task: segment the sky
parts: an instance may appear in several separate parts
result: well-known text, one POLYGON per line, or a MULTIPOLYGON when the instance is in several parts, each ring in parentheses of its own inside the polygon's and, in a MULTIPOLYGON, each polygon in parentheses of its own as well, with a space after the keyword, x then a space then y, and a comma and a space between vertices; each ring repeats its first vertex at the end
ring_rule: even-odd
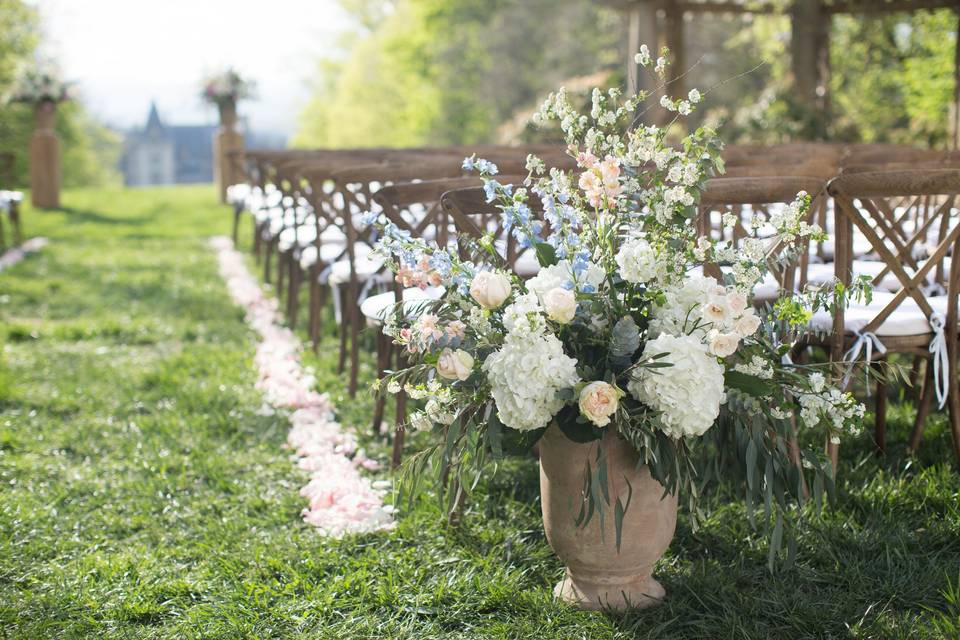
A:
POLYGON ((257 99, 241 104, 240 111, 254 131, 290 136, 294 131, 298 114, 310 93, 310 80, 319 58, 334 53, 337 36, 352 25, 335 0, 27 0, 40 11, 43 34, 42 54, 56 59, 66 80, 75 81, 84 102, 96 117, 117 129, 145 124, 151 100, 155 100, 162 120, 172 124, 202 124, 216 122, 215 108, 203 104, 198 97, 202 78, 229 65, 257 83, 257 99))

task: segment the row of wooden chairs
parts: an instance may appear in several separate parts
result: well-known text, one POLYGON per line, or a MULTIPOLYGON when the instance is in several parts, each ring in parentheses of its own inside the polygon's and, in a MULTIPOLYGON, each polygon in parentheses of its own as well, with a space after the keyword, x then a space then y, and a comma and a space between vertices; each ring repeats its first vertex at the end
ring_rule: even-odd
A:
MULTIPOLYGON (((952 168, 955 159, 946 154, 889 146, 789 145, 782 148, 728 148, 728 175, 710 180, 703 199, 698 224, 703 233, 730 233, 717 222, 723 212, 735 212, 743 221, 756 212, 787 206, 802 189, 813 197, 810 222, 819 222, 833 233, 833 242, 796 251, 795 263, 775 266, 773 281, 757 292, 760 301, 769 300, 778 289, 800 289, 810 281, 812 265, 848 286, 858 274, 854 239, 865 240, 874 265, 869 273, 875 285, 892 281, 897 285, 874 295, 872 305, 853 305, 832 315, 814 317, 815 332, 799 346, 817 345, 825 348, 835 362, 865 362, 853 352, 871 347, 870 366, 895 353, 916 359, 915 374, 926 367, 910 449, 916 451, 933 397, 944 400, 950 411, 955 453, 960 459, 960 397, 956 388, 958 271, 950 269, 958 238, 955 194, 960 192, 960 170, 952 168)), ((298 293, 305 281, 309 292, 308 330, 315 347, 321 343, 323 308, 330 293, 340 321, 340 368, 349 368, 348 392, 356 393, 361 330, 365 324, 377 325, 394 304, 423 298, 430 293, 400 286, 387 274, 383 262, 370 254, 375 238, 360 221, 361 214, 374 207, 412 235, 446 242, 463 240, 487 231, 498 210, 487 203, 477 177, 465 176, 459 163, 474 152, 501 165, 501 173, 524 173, 526 152, 536 152, 563 169, 573 166, 562 148, 488 148, 478 149, 439 149, 248 152, 246 165, 261 208, 255 218, 254 247, 270 280, 272 260, 276 259, 276 281, 292 324, 299 315, 298 293)), ((398 365, 402 355, 377 331, 377 366, 380 372, 398 365)), ((876 444, 879 450, 885 449, 885 392, 882 381, 877 390, 876 444)), ((506 238, 503 257, 516 269, 525 258, 533 276, 537 265, 506 238)), ((728 238, 734 245, 756 232, 741 223, 728 238)), ((394 438, 394 463, 400 462, 402 430, 394 438)), ((402 393, 397 404, 397 425, 406 419, 402 393)), ((384 407, 377 403, 373 424, 382 423, 384 407)), ((237 207, 234 220, 235 237, 242 209, 237 207)))

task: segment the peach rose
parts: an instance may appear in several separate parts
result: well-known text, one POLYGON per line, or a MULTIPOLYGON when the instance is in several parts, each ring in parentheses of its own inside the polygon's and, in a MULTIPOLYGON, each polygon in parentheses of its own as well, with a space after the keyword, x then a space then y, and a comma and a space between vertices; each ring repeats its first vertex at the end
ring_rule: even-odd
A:
POLYGON ((608 383, 601 381, 595 381, 588 384, 582 389, 579 399, 580 413, 600 428, 610 423, 610 417, 616 412, 622 392, 608 383))
POLYGON ((439 356, 436 368, 439 375, 444 378, 452 380, 457 379, 462 381, 467 379, 471 374, 474 364, 474 359, 470 354, 463 350, 458 350, 454 351, 448 348, 442 350, 439 356))
POLYGON ((562 324, 567 324, 574 318, 577 306, 575 295, 572 291, 560 287, 556 287, 547 291, 543 297, 543 304, 547 315, 550 319, 562 324))
POLYGON ((473 278, 470 288, 471 296, 483 307, 487 309, 496 309, 503 304, 512 292, 510 280, 506 275, 487 271, 482 271, 473 278))

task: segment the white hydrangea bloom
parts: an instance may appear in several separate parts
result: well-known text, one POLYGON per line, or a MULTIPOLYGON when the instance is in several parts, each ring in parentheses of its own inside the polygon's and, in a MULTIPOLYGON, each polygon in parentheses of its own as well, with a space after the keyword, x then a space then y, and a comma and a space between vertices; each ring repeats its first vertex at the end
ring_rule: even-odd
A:
POLYGON ((643 354, 649 356, 666 353, 662 361, 673 366, 654 369, 641 369, 632 376, 627 388, 635 398, 660 413, 661 428, 673 438, 701 436, 714 424, 719 414, 720 407, 725 398, 724 387, 724 370, 715 357, 711 356, 700 339, 692 336, 676 336, 663 334, 646 344, 643 354))
POLYGON ((545 320, 542 314, 543 310, 536 295, 531 292, 517 297, 515 301, 504 310, 503 317, 503 323, 509 334, 516 336, 526 336, 542 332, 546 328, 545 320))
POLYGON ((500 419, 506 426, 522 431, 534 430, 545 426, 563 406, 564 401, 556 396, 559 390, 571 388, 579 382, 575 360, 564 353, 562 344, 554 335, 545 333, 521 334, 510 332, 506 337, 503 347, 489 356, 483 365, 483 371, 487 374, 500 419))
POLYGON ((638 284, 646 283, 657 277, 658 269, 658 263, 656 251, 647 241, 639 238, 627 240, 621 247, 615 257, 621 277, 628 282, 638 284))

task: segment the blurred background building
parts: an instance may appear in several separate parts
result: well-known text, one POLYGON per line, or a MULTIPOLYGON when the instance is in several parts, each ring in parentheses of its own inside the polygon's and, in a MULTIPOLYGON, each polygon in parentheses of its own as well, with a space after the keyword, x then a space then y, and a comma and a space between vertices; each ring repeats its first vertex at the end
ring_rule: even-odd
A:
POLYGON ((161 185, 180 183, 198 183, 211 182, 213 178, 213 162, 211 141, 217 127, 212 125, 176 125, 164 124, 155 103, 151 105, 145 128, 127 133, 121 165, 124 176, 124 183, 128 186, 161 185))

